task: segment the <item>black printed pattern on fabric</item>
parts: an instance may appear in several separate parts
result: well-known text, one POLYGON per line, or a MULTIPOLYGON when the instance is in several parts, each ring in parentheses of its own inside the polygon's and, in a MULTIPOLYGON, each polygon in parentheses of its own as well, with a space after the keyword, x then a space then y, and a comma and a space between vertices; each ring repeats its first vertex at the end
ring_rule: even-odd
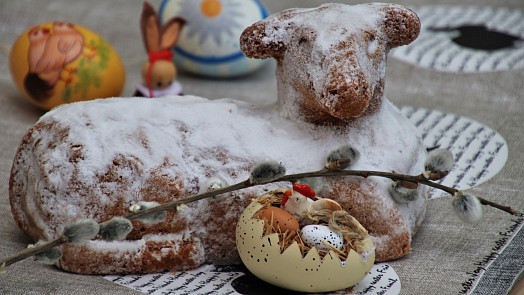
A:
POLYGON ((519 41, 524 41, 520 37, 490 29, 483 25, 463 25, 455 27, 442 27, 428 28, 429 31, 438 32, 451 32, 451 40, 457 45, 468 48, 488 51, 492 51, 504 49, 510 49, 518 47, 519 41))
MULTIPOLYGON (((498 173, 504 166, 508 156, 507 144, 504 138, 494 130, 469 118, 459 116, 434 110, 404 106, 400 110, 418 129, 426 147, 437 147, 453 152, 454 164, 453 168, 447 176, 437 182, 453 187, 464 190, 483 183, 498 173)), ((430 198, 444 196, 448 194, 435 190, 431 191, 430 198)))
POLYGON ((424 6, 414 9, 420 18, 422 26, 419 36, 412 44, 392 50, 391 56, 412 64, 422 67, 440 71, 461 72, 484 72, 510 70, 524 68, 524 13, 517 9, 469 6, 424 6))

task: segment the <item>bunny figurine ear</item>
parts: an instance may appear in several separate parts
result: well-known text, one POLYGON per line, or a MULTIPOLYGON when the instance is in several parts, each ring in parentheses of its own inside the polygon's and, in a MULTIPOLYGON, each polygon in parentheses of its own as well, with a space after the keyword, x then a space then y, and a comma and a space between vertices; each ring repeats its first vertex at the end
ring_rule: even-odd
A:
POLYGON ((153 7, 148 2, 144 2, 142 13, 140 21, 140 26, 144 45, 147 52, 152 51, 159 51, 159 47, 160 31, 159 33, 160 23, 158 17, 153 7))
POLYGON ((149 52, 153 51, 158 52, 169 49, 175 46, 176 42, 177 42, 182 28, 186 22, 183 18, 177 17, 169 19, 164 25, 160 25, 160 20, 153 7, 150 3, 144 2, 140 23, 143 41, 146 51, 149 52))
POLYGON ((180 33, 182 29, 186 22, 183 18, 177 17, 169 19, 161 28, 160 37, 160 50, 166 50, 175 46, 178 41, 180 33))

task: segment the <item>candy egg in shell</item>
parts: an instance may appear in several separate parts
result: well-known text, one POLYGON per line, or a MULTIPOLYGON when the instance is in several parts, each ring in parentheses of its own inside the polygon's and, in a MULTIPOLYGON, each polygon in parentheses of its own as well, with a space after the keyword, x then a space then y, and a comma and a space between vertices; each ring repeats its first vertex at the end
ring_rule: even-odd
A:
POLYGON ((281 251, 278 233, 264 235, 264 220, 254 217, 263 206, 258 200, 253 200, 240 217, 236 229, 236 242, 240 257, 250 272, 259 278, 271 284, 288 289, 301 292, 328 292, 347 288, 354 285, 363 279, 372 267, 375 259, 374 246, 369 236, 362 241, 365 255, 361 255, 353 250, 349 251, 346 261, 342 261, 332 249, 322 258, 316 248, 311 248, 303 258, 299 245, 295 242, 282 252, 281 251))
POLYGON ((39 24, 27 30, 18 37, 11 49, 9 58, 11 75, 18 88, 30 102, 43 109, 48 110, 60 104, 93 99, 120 96, 125 82, 125 74, 123 65, 118 55, 109 43, 96 33, 86 28, 76 24, 66 22, 54 21, 39 24))
POLYGON ((240 35, 246 27, 268 16, 268 12, 258 0, 244 0, 240 1, 228 0, 164 0, 159 9, 159 15, 162 21, 177 16, 182 17, 188 21, 182 31, 174 51, 174 61, 178 68, 194 74, 203 76, 225 78, 245 75, 259 68, 267 61, 265 60, 251 59, 244 56, 240 49, 239 41, 240 35))
POLYGON ((326 225, 318 225, 312 224, 304 226, 301 230, 301 236, 304 243, 310 247, 315 247, 321 250, 330 250, 330 247, 325 244, 326 243, 340 250, 343 246, 344 241, 343 236, 336 232, 332 230, 326 225))

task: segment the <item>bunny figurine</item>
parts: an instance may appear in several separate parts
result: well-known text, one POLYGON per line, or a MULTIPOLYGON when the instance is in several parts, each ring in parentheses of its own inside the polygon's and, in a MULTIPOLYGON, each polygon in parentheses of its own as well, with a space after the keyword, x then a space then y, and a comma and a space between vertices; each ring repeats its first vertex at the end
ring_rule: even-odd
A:
POLYGON ((183 18, 177 17, 172 18, 162 25, 161 25, 157 14, 152 6, 148 2, 144 2, 140 23, 144 46, 149 57, 148 61, 144 63, 141 72, 143 83, 137 84, 134 96, 150 97, 150 98, 168 95, 182 95, 182 87, 180 83, 176 81, 176 77, 177 73, 176 68, 172 60, 173 54, 170 49, 174 47, 178 40, 180 32, 186 22, 183 18))

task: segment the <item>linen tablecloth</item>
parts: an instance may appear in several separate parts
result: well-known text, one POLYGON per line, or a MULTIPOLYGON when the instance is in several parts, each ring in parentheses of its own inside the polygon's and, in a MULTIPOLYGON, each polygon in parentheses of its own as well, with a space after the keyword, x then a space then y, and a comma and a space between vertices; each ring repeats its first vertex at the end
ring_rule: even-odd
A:
MULTIPOLYGON (((404 258, 389 263, 399 276, 402 285, 401 294, 499 294, 508 292, 524 268, 524 231, 523 227, 524 195, 524 67, 487 71, 462 72, 454 70, 431 69, 405 60, 392 54, 388 60, 386 87, 386 96, 397 105, 441 111, 472 119, 498 132, 507 141, 508 159, 503 169, 494 177, 470 190, 474 194, 511 206, 520 212, 521 216, 512 216, 492 208, 485 208, 483 220, 474 225, 464 224, 455 217, 447 197, 429 201, 427 217, 412 243, 412 252, 404 258)), ((13 83, 9 74, 8 57, 9 48, 22 32, 38 23, 56 20, 70 21, 91 29, 109 41, 122 58, 126 72, 126 83, 122 96, 132 96, 135 83, 140 82, 140 69, 145 56, 141 41, 138 23, 142 2, 134 0, 96 1, 57 0, 53 1, 20 1, 8 0, 0 2, 0 253, 2 259, 18 252, 32 242, 16 225, 11 215, 8 197, 8 183, 12 160, 23 135, 44 113, 25 100, 13 83)), ((0 275, 0 294, 141 294, 136 291, 113 283, 100 276, 71 274, 27 259, 7 268, 7 272, 0 275)), ((226 97, 257 102, 276 98, 275 62, 271 61, 251 75, 233 79, 209 79, 181 73, 179 77, 185 93, 214 99, 226 97)), ((507 8, 511 11, 524 11, 523 2, 519 0, 490 1, 486 0, 448 1, 410 0, 397 2, 417 10, 430 5, 491 7, 495 9, 507 8)), ((262 2, 271 13, 291 7, 315 7, 323 1, 266 1, 262 2)), ((150 1, 158 9, 161 0, 150 1)), ((355 1, 339 1, 346 3, 358 3, 355 1)))

